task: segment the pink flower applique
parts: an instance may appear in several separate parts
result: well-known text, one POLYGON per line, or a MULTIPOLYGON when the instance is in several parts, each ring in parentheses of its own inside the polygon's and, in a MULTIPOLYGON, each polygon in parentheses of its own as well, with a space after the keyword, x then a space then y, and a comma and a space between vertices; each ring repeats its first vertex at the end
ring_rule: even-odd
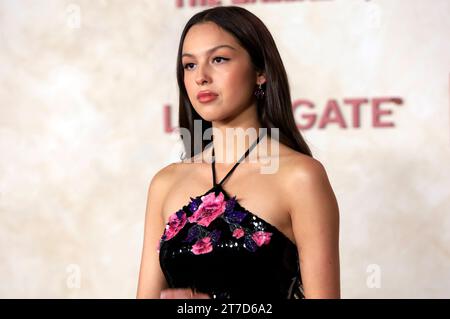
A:
POLYGON ((214 220, 219 216, 224 213, 226 206, 226 201, 224 200, 224 196, 221 191, 217 197, 214 191, 208 194, 201 197, 202 202, 199 206, 195 213, 188 218, 189 222, 193 223, 195 222, 200 225, 207 227, 214 220))
POLYGON ((204 254, 211 252, 213 248, 210 237, 205 237, 200 239, 193 245, 191 250, 195 255, 204 254))
POLYGON ((267 244, 270 242, 272 233, 268 232, 260 231, 256 231, 252 236, 252 238, 258 246, 262 246, 263 244, 267 244))
POLYGON ((179 211, 173 214, 169 217, 169 221, 166 226, 165 232, 162 238, 164 240, 169 240, 172 238, 183 228, 187 221, 186 213, 182 210, 179 210, 179 211))
POLYGON ((242 237, 244 234, 244 230, 241 228, 236 228, 233 232, 232 236, 238 239, 242 237))

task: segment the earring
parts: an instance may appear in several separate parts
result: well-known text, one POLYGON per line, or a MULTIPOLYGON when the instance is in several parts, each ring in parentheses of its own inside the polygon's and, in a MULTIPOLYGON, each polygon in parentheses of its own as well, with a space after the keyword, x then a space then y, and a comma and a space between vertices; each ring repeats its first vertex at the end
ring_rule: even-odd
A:
POLYGON ((265 94, 264 90, 262 88, 262 84, 259 84, 259 88, 256 89, 254 93, 254 95, 255 95, 257 99, 263 99, 265 94))

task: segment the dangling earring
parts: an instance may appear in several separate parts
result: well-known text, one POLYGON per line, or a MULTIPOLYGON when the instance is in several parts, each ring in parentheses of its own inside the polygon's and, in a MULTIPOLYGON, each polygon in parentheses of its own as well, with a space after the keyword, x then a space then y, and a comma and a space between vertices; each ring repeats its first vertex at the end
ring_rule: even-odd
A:
POLYGON ((259 88, 256 89, 254 93, 254 95, 255 95, 257 99, 263 99, 265 94, 264 90, 262 88, 262 84, 259 84, 259 88))

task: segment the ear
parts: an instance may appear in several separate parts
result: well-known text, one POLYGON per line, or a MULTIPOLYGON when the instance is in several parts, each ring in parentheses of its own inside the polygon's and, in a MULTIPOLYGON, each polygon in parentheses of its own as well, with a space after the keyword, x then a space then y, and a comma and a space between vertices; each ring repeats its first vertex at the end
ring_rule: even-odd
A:
POLYGON ((256 81, 256 85, 263 84, 267 81, 266 77, 265 72, 257 72, 256 81))

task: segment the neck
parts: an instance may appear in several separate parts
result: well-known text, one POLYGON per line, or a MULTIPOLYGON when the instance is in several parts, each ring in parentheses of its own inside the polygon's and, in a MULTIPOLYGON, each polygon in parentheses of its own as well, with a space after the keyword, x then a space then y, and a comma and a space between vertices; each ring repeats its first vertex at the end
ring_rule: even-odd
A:
MULTIPOLYGON (((252 144, 256 142, 258 136, 262 134, 261 130, 262 126, 256 114, 256 107, 252 109, 252 107, 241 113, 239 117, 227 122, 221 121, 212 121, 213 133, 213 143, 215 159, 215 163, 234 164, 242 157, 252 144)), ((258 145, 256 145, 250 153, 250 154, 254 152, 258 145)))

